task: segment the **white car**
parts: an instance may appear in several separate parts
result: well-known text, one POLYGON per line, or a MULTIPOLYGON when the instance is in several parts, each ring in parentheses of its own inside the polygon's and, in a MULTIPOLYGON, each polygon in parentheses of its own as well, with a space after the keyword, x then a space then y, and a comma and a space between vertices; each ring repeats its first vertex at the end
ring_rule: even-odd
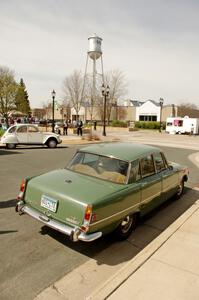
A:
POLYGON ((9 149, 13 149, 17 147, 15 146, 22 144, 41 145, 45 145, 49 147, 50 148, 54 148, 59 144, 62 142, 59 135, 51 132, 45 132, 39 131, 39 129, 37 125, 31 124, 16 124, 7 129, 5 133, 3 135, 1 139, 1 143, 7 145, 5 146, 9 149))

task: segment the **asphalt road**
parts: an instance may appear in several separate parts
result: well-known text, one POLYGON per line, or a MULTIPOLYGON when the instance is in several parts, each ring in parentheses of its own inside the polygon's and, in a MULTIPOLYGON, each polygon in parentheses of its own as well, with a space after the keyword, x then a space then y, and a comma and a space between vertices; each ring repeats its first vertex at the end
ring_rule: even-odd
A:
POLYGON ((75 151, 76 147, 70 146, 69 148, 65 147, 60 147, 56 149, 49 149, 41 147, 37 147, 33 148, 29 147, 25 148, 21 147, 15 150, 7 150, 0 148, 0 267, 0 299, 32 299, 42 290, 63 276, 86 262, 91 258, 95 259, 98 265, 103 264, 112 266, 117 265, 132 258, 175 220, 189 207, 198 199, 198 193, 190 188, 198 185, 199 181, 198 169, 186 157, 196 151, 165 147, 161 147, 165 152, 169 160, 172 160, 189 166, 190 172, 190 180, 184 196, 180 201, 169 201, 152 213, 146 218, 142 220, 138 227, 132 235, 127 241, 120 243, 113 240, 108 236, 89 244, 81 242, 75 243, 70 242, 69 239, 62 234, 58 233, 25 215, 20 216, 14 212, 15 199, 22 179, 27 176, 31 176, 57 168, 61 168, 65 166, 75 151), (113 256, 113 247, 115 255, 113 256))

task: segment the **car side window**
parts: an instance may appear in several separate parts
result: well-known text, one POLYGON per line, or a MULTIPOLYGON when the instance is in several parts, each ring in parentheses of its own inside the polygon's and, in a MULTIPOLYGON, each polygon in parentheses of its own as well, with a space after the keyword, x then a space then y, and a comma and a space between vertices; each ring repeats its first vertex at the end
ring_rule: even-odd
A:
POLYGON ((34 133, 38 132, 38 128, 37 128, 33 126, 28 126, 28 132, 33 133, 34 133))
POLYGON ((131 162, 131 166, 129 178, 129 183, 132 183, 137 181, 141 178, 140 171, 139 161, 138 159, 136 160, 131 162))
POLYGON ((142 177, 146 177, 155 173, 154 163, 153 160, 152 155, 149 155, 141 159, 140 160, 141 173, 142 177))
POLYGON ((10 133, 14 133, 16 130, 16 126, 12 127, 11 127, 8 132, 10 133))
POLYGON ((27 131, 27 126, 21 126, 17 129, 17 133, 26 133, 27 131))
POLYGON ((158 152, 156 153, 153 154, 153 155, 156 168, 157 173, 158 172, 162 172, 161 171, 166 169, 165 161, 162 155, 162 153, 158 152))

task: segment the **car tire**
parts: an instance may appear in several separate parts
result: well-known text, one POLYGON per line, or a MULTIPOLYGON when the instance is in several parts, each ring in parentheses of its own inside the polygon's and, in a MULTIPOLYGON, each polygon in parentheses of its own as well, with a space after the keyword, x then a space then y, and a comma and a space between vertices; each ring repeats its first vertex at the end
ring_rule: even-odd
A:
POLYGON ((49 139, 47 142, 47 146, 50 148, 56 148, 57 146, 57 141, 54 139, 49 139))
POLYGON ((16 148, 16 144, 12 143, 7 143, 6 146, 7 149, 15 149, 16 148))
POLYGON ((178 189, 176 194, 176 198, 179 199, 182 195, 184 192, 184 179, 182 179, 178 187, 178 189))
POLYGON ((115 231, 115 235, 118 240, 123 240, 127 239, 133 230, 134 229, 135 229, 137 222, 137 214, 133 214, 125 217, 121 222, 115 231))

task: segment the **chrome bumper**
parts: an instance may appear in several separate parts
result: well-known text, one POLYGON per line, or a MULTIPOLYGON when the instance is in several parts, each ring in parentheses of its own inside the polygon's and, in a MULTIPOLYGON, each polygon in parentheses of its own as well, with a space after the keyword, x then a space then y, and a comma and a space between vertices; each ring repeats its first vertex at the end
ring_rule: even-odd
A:
POLYGON ((90 242, 95 240, 102 236, 102 232, 98 232, 87 234, 83 232, 77 227, 73 228, 67 225, 58 222, 54 220, 47 217, 46 215, 42 214, 35 210, 27 206, 22 204, 22 201, 21 201, 17 203, 16 210, 19 214, 24 213, 25 213, 36 219, 40 221, 46 225, 67 235, 71 238, 71 240, 75 242, 75 241, 82 240, 80 241, 90 242))

